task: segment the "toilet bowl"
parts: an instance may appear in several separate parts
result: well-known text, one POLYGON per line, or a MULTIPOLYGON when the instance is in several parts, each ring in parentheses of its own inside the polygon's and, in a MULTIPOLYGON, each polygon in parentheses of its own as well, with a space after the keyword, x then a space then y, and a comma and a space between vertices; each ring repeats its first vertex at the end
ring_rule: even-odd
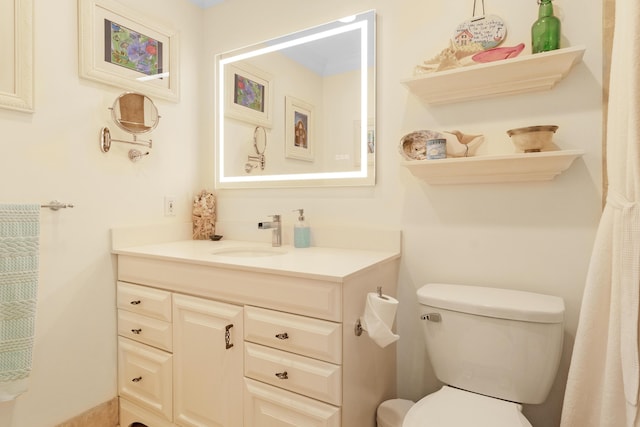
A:
POLYGON ((415 404, 412 400, 398 399, 393 399, 382 402, 378 407, 377 412, 377 427, 396 427, 401 426, 408 412, 415 404))
POLYGON ((546 399, 556 374, 562 352, 564 303, 561 298, 533 293, 475 286, 428 284, 418 290, 422 324, 427 344, 427 352, 436 377, 445 385, 439 390, 422 398, 416 403, 402 399, 394 399, 383 402, 377 410, 378 427, 532 427, 522 412, 522 403, 539 404, 546 399))
POLYGON ((451 426, 496 427, 532 427, 521 411, 523 407, 519 404, 481 395, 447 386, 443 386, 440 390, 425 397, 412 406, 403 420, 402 427, 447 427, 451 426))

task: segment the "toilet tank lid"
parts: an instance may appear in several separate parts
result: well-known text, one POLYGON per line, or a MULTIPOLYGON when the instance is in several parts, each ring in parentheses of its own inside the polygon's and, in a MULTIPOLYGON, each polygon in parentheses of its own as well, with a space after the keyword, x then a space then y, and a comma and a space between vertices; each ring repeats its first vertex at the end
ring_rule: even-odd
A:
POLYGON ((421 304, 444 309, 482 316, 540 323, 562 323, 564 316, 564 300, 559 297, 522 291, 477 286, 431 283, 423 286, 417 291, 418 299, 421 304))

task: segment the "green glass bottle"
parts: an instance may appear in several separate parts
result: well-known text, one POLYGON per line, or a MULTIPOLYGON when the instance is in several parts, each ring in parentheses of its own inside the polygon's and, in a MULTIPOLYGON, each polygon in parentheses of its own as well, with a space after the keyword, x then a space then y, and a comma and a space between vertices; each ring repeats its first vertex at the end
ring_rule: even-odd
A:
POLYGON ((553 6, 550 0, 539 0, 539 11, 538 20, 533 24, 531 29, 532 41, 532 53, 536 53, 554 50, 560 48, 560 33, 561 25, 560 21, 553 13, 553 6))

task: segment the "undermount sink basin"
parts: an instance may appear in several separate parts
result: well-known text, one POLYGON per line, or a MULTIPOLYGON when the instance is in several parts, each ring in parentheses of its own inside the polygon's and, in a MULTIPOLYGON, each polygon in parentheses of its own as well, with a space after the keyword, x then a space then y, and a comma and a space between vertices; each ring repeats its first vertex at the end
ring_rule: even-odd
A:
POLYGON ((286 249, 277 247, 264 247, 258 246, 256 247, 249 246, 245 247, 235 247, 221 248, 214 251, 211 254, 228 257, 243 257, 247 258, 252 257, 266 257, 286 254, 286 249))

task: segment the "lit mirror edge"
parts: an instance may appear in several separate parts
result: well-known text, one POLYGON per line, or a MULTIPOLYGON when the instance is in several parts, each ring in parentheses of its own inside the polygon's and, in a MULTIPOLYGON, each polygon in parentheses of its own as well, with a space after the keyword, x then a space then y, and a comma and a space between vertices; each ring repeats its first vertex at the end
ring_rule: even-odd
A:
MULTIPOLYGON (((344 172, 339 172, 242 176, 223 177, 224 170, 224 146, 221 142, 224 138, 225 105, 224 92, 225 77, 224 66, 232 62, 231 58, 245 59, 254 56, 248 53, 258 46, 270 42, 268 41, 218 54, 214 58, 216 105, 215 123, 217 131, 215 133, 215 162, 216 166, 214 185, 216 189, 273 188, 328 187, 353 187, 376 186, 377 141, 372 163, 367 153, 368 126, 361 126, 360 170, 344 172)), ((361 46, 369 46, 370 42, 373 47, 371 54, 373 58, 369 58, 369 49, 361 49, 361 105, 366 107, 361 109, 360 123, 366 123, 370 121, 368 104, 369 100, 368 92, 371 91, 372 110, 374 123, 377 122, 377 56, 376 52, 377 48, 377 17, 375 9, 371 9, 308 28, 297 31, 290 35, 321 28, 339 22, 343 23, 339 28, 355 26, 360 29, 361 39, 361 46), (368 71, 371 62, 372 72, 368 71), (372 84, 369 89, 370 79, 372 84), (355 20, 349 20, 353 16, 355 20)), ((279 40, 289 36, 285 35, 272 40, 279 40)), ((375 125, 374 131, 378 134, 375 125)))

